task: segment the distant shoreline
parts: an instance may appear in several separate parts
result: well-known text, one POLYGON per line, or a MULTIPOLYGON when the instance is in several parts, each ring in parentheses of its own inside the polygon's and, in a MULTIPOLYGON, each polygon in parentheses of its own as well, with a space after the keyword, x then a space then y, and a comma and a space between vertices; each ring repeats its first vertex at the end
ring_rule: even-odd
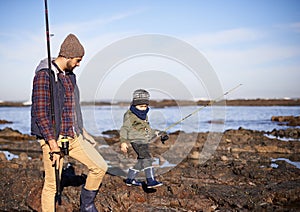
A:
MULTIPOLYGON (((233 100, 226 100, 225 104, 224 102, 215 103, 213 104, 218 105, 237 106, 300 106, 300 99, 235 99, 233 100)), ((153 100, 150 101, 150 106, 155 107, 160 107, 183 106, 192 106, 197 105, 201 106, 210 104, 210 101, 208 100, 190 101, 186 100, 161 100, 159 101, 153 100)), ((129 102, 116 102, 112 103, 107 101, 101 101, 97 102, 82 102, 81 104, 85 106, 85 105, 108 106, 112 105, 123 106, 127 106, 131 103, 129 102)), ((0 107, 27 107, 32 106, 29 104, 25 104, 22 102, 18 102, 8 101, 6 102, 0 102, 0 107)))

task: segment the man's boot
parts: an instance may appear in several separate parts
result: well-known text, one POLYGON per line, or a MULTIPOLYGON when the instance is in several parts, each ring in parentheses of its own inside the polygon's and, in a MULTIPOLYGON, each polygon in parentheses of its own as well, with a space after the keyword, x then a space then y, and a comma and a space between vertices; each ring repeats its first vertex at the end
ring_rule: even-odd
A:
POLYGON ((94 201, 95 198, 97 194, 98 190, 93 191, 89 190, 85 190, 84 185, 82 187, 80 199, 80 211, 83 212, 98 212, 98 211, 95 206, 94 201))
POLYGON ((145 172, 147 183, 147 188, 152 188, 164 185, 162 183, 155 180, 154 173, 154 169, 153 167, 149 167, 144 170, 145 172))
POLYGON ((127 179, 126 178, 125 182, 127 186, 132 186, 132 185, 136 186, 140 186, 143 184, 139 181, 135 180, 136 175, 140 172, 138 170, 130 169, 129 168, 127 179))

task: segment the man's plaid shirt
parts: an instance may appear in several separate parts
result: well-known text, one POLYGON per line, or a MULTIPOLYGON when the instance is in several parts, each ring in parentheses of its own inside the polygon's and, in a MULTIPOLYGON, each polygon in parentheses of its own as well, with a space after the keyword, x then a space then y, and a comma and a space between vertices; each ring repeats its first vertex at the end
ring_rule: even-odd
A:
MULTIPOLYGON (((50 108, 51 103, 50 100, 50 83, 49 74, 45 71, 40 71, 34 76, 33 87, 33 97, 36 103, 36 114, 39 128, 43 134, 45 140, 47 141, 55 138, 54 132, 51 121, 49 118, 50 108)), ((76 120, 74 109, 75 104, 74 97, 74 86, 71 81, 70 77, 62 72, 59 72, 58 76, 62 83, 65 89, 64 101, 64 105, 62 113, 61 122, 60 135, 74 137, 74 132, 76 120)), ((52 98, 56 98, 55 96, 52 98)))

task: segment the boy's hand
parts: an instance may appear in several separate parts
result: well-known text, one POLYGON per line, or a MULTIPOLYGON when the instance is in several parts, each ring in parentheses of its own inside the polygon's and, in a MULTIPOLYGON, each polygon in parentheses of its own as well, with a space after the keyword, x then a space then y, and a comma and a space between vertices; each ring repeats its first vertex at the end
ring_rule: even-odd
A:
POLYGON ((128 145, 125 143, 121 143, 121 151, 125 153, 127 153, 128 149, 128 145))
POLYGON ((167 141, 169 138, 170 137, 166 134, 164 135, 161 136, 161 141, 164 145, 166 140, 167 141))

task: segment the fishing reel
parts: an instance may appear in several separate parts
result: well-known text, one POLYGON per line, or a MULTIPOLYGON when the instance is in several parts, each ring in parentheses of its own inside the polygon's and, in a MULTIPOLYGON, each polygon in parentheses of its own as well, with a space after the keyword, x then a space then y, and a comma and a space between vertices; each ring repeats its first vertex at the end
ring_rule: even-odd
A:
POLYGON ((63 137, 60 139, 61 143, 61 152, 65 155, 69 155, 69 141, 67 137, 63 137))
POLYGON ((60 151, 50 152, 49 151, 50 157, 51 162, 53 159, 53 155, 56 154, 60 155, 62 157, 65 155, 69 155, 69 141, 67 137, 62 137, 60 140, 61 144, 60 151))

